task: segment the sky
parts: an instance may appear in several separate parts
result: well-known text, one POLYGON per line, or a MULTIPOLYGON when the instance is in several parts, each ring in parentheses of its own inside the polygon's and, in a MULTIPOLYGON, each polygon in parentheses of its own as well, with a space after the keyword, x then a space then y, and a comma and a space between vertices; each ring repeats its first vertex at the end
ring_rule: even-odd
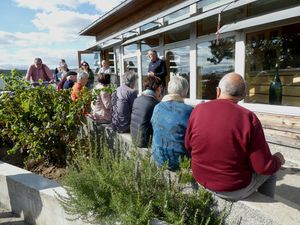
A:
POLYGON ((79 36, 79 32, 104 14, 122 2, 121 0, 0 0, 0 69, 9 69, 13 68, 20 69, 27 69, 30 64, 33 64, 34 58, 39 57, 52 69, 58 66, 60 59, 64 58, 70 68, 77 68, 77 51, 86 49, 95 43, 95 37, 91 37, 79 36))

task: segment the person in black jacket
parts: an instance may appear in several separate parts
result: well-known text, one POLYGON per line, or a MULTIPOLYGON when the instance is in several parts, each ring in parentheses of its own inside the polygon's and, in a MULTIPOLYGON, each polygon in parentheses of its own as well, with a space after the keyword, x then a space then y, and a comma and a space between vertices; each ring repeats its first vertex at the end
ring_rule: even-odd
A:
POLYGON ((162 80, 156 76, 150 75, 145 78, 144 86, 145 90, 143 91, 142 95, 135 99, 132 110, 130 127, 132 139, 135 144, 139 147, 147 147, 150 142, 150 138, 153 132, 151 123, 150 122, 155 105, 159 103, 161 96, 162 80))
POLYGON ((152 75, 156 76, 160 78, 162 82, 162 95, 166 94, 165 93, 166 81, 167 72, 166 65, 165 61, 159 58, 156 51, 152 49, 148 51, 148 56, 150 60, 150 62, 148 68, 148 75, 152 75))

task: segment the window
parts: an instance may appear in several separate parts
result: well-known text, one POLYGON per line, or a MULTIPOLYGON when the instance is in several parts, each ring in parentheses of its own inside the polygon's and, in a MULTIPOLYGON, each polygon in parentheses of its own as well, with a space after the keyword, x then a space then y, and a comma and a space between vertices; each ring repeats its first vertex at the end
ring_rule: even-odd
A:
POLYGON ((172 30, 165 33, 164 38, 164 43, 167 44, 180 41, 185 40, 190 38, 190 25, 186 25, 172 30))
MULTIPOLYGON (((213 15, 215 16, 208 17, 201 20, 197 22, 197 36, 201 36, 213 33, 216 33, 217 29, 218 21, 218 15, 213 15)), ((245 11, 245 7, 239 7, 228 11, 222 12, 221 16, 220 27, 221 27, 226 24, 230 24, 240 20, 246 17, 245 11)))
POLYGON ((269 104, 270 85, 274 78, 275 69, 275 65, 278 64, 281 84, 281 103, 276 103, 287 106, 300 106, 300 23, 278 27, 271 29, 261 31, 247 34, 246 39, 246 56, 245 75, 248 86, 248 94, 244 102, 255 103, 260 103, 269 104))
POLYGON ((132 71, 136 72, 138 71, 137 64, 137 57, 130 57, 125 59, 124 60, 124 68, 125 72, 132 71))
POLYGON ((151 22, 144 25, 140 27, 140 31, 141 33, 145 33, 156 29, 159 28, 160 24, 159 22, 153 21, 155 22, 151 22))
POLYGON ((124 46, 124 55, 135 53, 136 53, 138 49, 137 44, 138 43, 134 43, 129 45, 124 46))
POLYGON ((186 7, 175 12, 168 15, 164 17, 164 24, 167 25, 174 23, 189 17, 190 10, 189 6, 187 7, 186 7))
POLYGON ((227 73, 234 71, 235 40, 232 36, 228 38, 222 39, 219 40, 219 45, 218 47, 215 40, 199 43, 197 46, 197 99, 216 99, 216 88, 221 78, 227 73))
POLYGON ((247 16, 251 17, 254 16, 264 15, 266 13, 272 12, 277 10, 281 10, 288 7, 292 7, 294 4, 295 6, 299 4, 299 0, 291 0, 287 1, 279 0, 269 0, 267 1, 258 1, 251 3, 247 5, 247 16))
POLYGON ((124 32, 123 37, 124 39, 128 39, 138 35, 138 30, 136 29, 133 30, 125 33, 124 32))
POLYGON ((226 4, 229 4, 233 1, 231 0, 202 0, 197 3, 197 11, 200 13, 202 13, 218 7, 226 4))
MULTIPOLYGON (((168 72, 170 77, 175 75, 179 75, 187 79, 188 83, 189 82, 190 70, 190 48, 189 46, 185 46, 183 47, 176 48, 168 50, 167 50, 165 54, 166 56, 166 63, 168 72)), ((167 81, 168 83, 168 78, 167 81)))

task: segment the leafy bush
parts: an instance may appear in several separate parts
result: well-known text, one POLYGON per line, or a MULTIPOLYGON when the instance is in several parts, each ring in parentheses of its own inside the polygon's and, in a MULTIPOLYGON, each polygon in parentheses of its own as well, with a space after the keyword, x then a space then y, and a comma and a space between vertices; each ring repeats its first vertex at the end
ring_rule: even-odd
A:
POLYGON ((67 212, 73 215, 76 214, 85 221, 99 224, 104 221, 108 224, 122 224, 127 225, 132 224, 136 225, 151 224, 151 220, 155 218, 174 225, 195 225, 222 224, 222 220, 220 216, 212 210, 213 206, 213 201, 211 195, 207 192, 203 190, 194 191, 188 194, 183 192, 184 186, 180 181, 187 179, 182 176, 176 176, 179 180, 170 179, 169 174, 164 167, 158 168, 148 155, 142 158, 133 152, 129 158, 120 151, 113 151, 103 144, 95 154, 96 149, 90 150, 90 154, 84 155, 87 151, 85 148, 77 149, 77 154, 73 163, 67 170, 63 183, 70 196, 69 198, 61 198, 62 203, 67 212))
POLYGON ((10 75, 0 75, 5 83, 5 90, 9 91, 0 95, 0 127, 1 137, 9 140, 13 142, 13 147, 8 153, 14 153, 20 150, 27 153, 29 159, 33 159, 46 157, 55 162, 64 163, 66 154, 66 148, 74 143, 77 133, 77 128, 85 119, 82 113, 82 108, 86 105, 89 100, 88 93, 83 94, 82 100, 72 102, 70 98, 70 91, 67 90, 59 92, 52 86, 44 86, 40 85, 34 88, 30 87, 29 83, 23 79, 23 75, 13 70, 10 75))

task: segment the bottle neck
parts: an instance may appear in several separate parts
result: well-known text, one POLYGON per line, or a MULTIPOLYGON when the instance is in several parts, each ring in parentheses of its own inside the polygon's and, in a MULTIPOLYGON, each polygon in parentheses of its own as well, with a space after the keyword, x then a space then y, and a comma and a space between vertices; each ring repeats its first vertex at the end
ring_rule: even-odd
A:
POLYGON ((278 67, 276 67, 275 72, 274 81, 279 81, 280 83, 279 71, 278 67))

